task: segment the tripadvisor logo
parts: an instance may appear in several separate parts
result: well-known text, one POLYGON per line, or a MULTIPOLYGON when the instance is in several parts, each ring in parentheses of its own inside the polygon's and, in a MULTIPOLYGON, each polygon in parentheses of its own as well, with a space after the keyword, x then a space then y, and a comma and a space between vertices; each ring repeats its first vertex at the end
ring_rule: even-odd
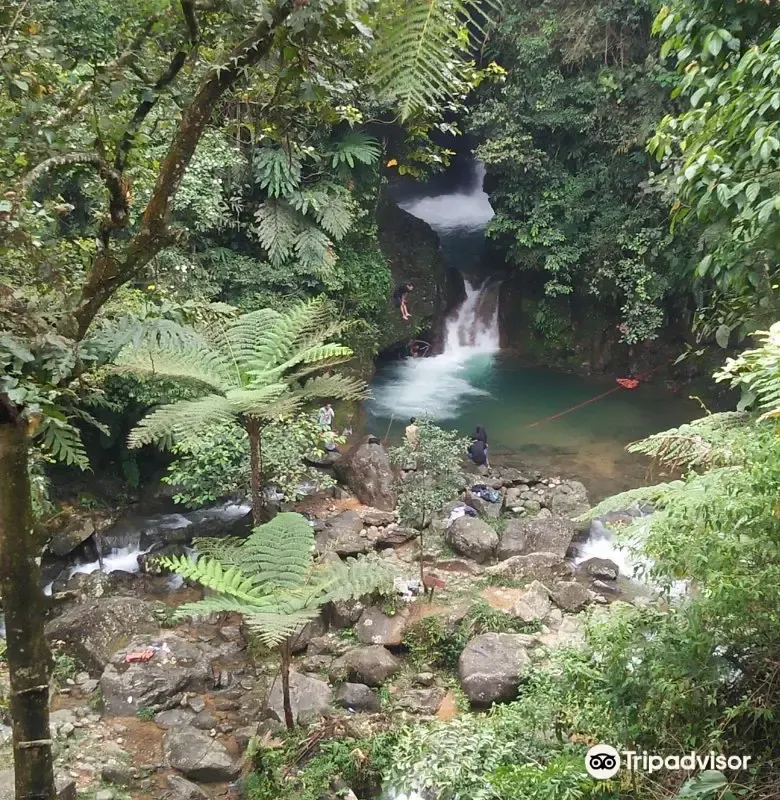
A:
POLYGON ((620 755, 616 749, 608 745, 596 745, 588 750, 585 757, 585 764, 587 772, 594 778, 598 780, 607 780, 613 777, 619 772, 621 764, 620 755))
POLYGON ((725 770, 738 771, 747 769, 752 756, 728 756, 711 751, 706 754, 699 754, 693 751, 687 754, 664 756, 628 750, 619 753, 613 746, 600 744, 590 748, 585 756, 585 767, 589 775, 598 780, 609 780, 619 772, 622 766, 631 771, 641 771, 652 774, 662 769, 672 771, 717 770, 721 771, 725 770))

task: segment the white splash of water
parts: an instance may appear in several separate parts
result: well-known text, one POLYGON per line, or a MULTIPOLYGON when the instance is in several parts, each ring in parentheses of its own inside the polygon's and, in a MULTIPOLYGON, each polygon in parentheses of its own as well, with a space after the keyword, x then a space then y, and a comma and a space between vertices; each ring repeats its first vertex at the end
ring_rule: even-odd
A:
POLYGON ((477 162, 471 184, 466 191, 443 194, 404 201, 399 204, 405 211, 425 221, 439 234, 457 231, 474 232, 483 230, 494 215, 487 193, 483 189, 485 170, 483 163, 477 162))
MULTIPOLYGON (((116 571, 121 571, 135 573, 139 571, 138 556, 148 551, 130 547, 124 547, 113 550, 102 558, 103 563, 102 572, 109 573, 116 571)), ((78 573, 90 574, 101 569, 100 562, 96 560, 88 563, 77 565, 71 568, 69 577, 78 573)))

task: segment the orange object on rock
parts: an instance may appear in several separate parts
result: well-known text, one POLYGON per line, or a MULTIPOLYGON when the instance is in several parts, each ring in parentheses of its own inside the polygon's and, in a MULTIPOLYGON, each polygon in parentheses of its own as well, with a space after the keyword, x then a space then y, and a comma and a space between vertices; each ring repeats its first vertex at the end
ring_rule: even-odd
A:
POLYGON ((126 663, 145 663, 151 660, 155 654, 155 650, 151 648, 145 649, 147 650, 127 653, 124 659, 126 663))
POLYGON ((629 389, 635 389, 639 385, 639 381, 635 379, 625 378, 619 378, 615 380, 619 384, 624 388, 629 389))

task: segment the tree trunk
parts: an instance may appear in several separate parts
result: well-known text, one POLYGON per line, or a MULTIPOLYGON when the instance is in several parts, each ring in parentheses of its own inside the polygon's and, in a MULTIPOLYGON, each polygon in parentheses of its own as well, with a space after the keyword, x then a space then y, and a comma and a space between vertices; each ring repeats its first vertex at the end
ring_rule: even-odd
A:
POLYGON ((426 514, 423 510, 419 540, 420 544, 420 580, 423 591, 426 591, 424 580, 425 576, 424 561, 424 532, 426 520, 426 514))
POLYGON ((285 720, 285 724, 288 730, 293 730, 295 723, 291 707, 290 688, 291 648, 291 642, 289 638, 282 644, 280 649, 281 659, 281 670, 284 714, 285 720))
POLYGON ((16 415, 12 406, 0 404, 0 588, 7 634, 7 657, 11 687, 10 708, 13 727, 15 794, 17 800, 53 800, 55 794, 49 720, 49 685, 51 655, 44 636, 45 600, 40 583, 39 544, 34 531, 28 470, 28 443, 24 424, 16 415))
POLYGON ((260 424, 258 420, 251 419, 246 422, 246 428, 249 439, 251 472, 250 470, 253 520, 256 526, 262 524, 263 520, 264 499, 262 481, 261 442, 260 424))

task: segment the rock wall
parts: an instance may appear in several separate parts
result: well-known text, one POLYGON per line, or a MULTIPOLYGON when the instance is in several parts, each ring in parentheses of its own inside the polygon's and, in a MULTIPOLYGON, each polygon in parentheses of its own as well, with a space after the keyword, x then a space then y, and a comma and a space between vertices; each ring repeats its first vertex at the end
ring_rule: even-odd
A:
POLYGON ((403 210, 385 194, 380 201, 377 211, 378 236, 381 249, 391 270, 394 290, 400 283, 408 282, 413 284, 414 290, 409 296, 408 303, 411 319, 405 323, 390 299, 386 308, 377 321, 382 333, 379 350, 391 349, 394 344, 406 342, 422 332, 431 332, 436 339, 447 311, 465 296, 462 279, 456 271, 446 268, 442 259, 438 237, 428 224, 403 210))

